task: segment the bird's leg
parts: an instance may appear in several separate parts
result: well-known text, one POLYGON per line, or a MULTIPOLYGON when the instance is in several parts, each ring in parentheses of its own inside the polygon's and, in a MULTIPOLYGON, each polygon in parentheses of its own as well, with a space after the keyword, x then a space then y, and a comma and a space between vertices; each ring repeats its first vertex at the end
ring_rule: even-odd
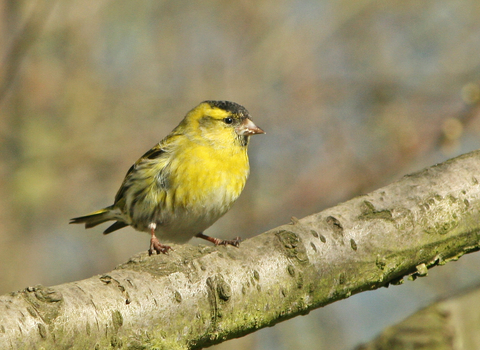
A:
POLYGON ((156 224, 157 223, 150 223, 148 227, 151 229, 151 238, 149 251, 148 251, 150 256, 151 255, 155 252, 158 254, 162 253, 165 254, 170 250, 174 250, 169 246, 161 244, 155 234, 156 224))
POLYGON ((201 233, 196 234, 196 237, 204 239, 216 245, 231 245, 237 247, 239 247, 241 241, 241 237, 237 237, 232 240, 224 240, 217 238, 211 237, 206 235, 201 232, 201 233))

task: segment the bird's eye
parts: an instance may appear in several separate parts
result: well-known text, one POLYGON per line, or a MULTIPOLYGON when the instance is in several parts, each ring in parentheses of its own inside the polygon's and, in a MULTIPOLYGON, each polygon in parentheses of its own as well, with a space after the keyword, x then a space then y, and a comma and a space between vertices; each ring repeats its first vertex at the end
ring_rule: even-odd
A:
POLYGON ((229 117, 227 117, 222 120, 227 124, 232 124, 233 122, 233 118, 229 117))

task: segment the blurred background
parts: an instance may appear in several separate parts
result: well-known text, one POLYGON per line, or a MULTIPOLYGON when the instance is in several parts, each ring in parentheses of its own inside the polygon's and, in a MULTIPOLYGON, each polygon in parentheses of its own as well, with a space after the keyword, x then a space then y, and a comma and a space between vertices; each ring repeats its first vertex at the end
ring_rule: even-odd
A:
MULTIPOLYGON (((113 198, 128 168, 138 157, 169 133, 192 107, 206 99, 228 99, 244 105, 267 134, 252 138, 250 149, 252 172, 244 192, 232 210, 206 233, 217 237, 252 236, 289 221, 291 216, 302 217, 388 184, 408 173, 480 147, 480 8, 477 0, 341 0, 240 1, 128 0, 0 0, 0 294, 37 284, 54 285, 105 273, 135 254, 148 249, 149 235, 126 228, 105 237, 101 233, 106 226, 85 231, 81 225, 68 225, 69 218, 85 214, 113 203, 113 198)), ((375 336, 381 329, 400 320, 434 300, 480 282, 480 253, 473 254, 429 272, 429 277, 397 286, 360 294, 248 336, 219 345, 213 349, 348 349, 375 336)), ((191 244, 205 243, 193 238, 191 244)))

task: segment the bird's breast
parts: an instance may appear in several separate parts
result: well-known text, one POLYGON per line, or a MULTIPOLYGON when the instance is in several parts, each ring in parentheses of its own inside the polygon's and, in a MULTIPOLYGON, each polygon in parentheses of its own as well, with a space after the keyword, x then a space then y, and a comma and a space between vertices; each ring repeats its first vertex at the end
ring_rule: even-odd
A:
POLYGON ((215 149, 200 146, 192 147, 173 158, 170 167, 170 182, 174 205, 186 208, 220 211, 222 215, 238 197, 244 188, 249 172, 248 156, 245 149, 215 149))

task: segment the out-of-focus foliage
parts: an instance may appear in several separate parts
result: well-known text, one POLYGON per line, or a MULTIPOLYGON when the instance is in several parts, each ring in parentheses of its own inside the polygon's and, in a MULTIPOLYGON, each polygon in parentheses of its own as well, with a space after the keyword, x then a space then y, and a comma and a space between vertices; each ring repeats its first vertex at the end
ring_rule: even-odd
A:
MULTIPOLYGON (((36 284, 56 284, 105 272, 137 252, 148 249, 148 236, 128 228, 104 238, 101 228, 84 231, 81 226, 68 226, 68 219, 111 204, 126 171, 135 160, 170 131, 191 107, 206 99, 228 99, 244 105, 267 134, 251 141, 252 174, 244 193, 232 211, 206 232, 223 237, 250 236, 289 221, 290 215, 301 217, 384 185, 402 175, 479 146, 480 53, 480 8, 476 0, 377 1, 363 0, 225 1, 81 0, 68 1, 0 0, 0 293, 36 284)), ((244 349, 345 349, 372 336, 385 325, 403 317, 432 298, 479 279, 478 257, 453 266, 447 265, 427 279, 400 287, 359 295, 301 318, 218 347, 244 349)))

